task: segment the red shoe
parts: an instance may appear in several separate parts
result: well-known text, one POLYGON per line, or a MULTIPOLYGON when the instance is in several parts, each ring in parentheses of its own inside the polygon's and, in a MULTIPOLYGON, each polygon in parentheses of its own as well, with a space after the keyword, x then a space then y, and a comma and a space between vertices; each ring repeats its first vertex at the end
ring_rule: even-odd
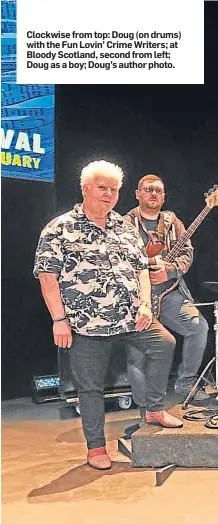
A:
POLYGON ((173 416, 166 411, 165 410, 161 410, 161 411, 152 412, 146 411, 146 419, 147 423, 156 424, 158 424, 164 427, 169 428, 178 428, 183 426, 183 422, 179 419, 173 416))
POLYGON ((106 470, 111 468, 111 462, 110 458, 107 454, 105 447, 102 447, 98 448, 94 448, 88 451, 87 460, 88 464, 92 467, 96 469, 102 470, 106 470))

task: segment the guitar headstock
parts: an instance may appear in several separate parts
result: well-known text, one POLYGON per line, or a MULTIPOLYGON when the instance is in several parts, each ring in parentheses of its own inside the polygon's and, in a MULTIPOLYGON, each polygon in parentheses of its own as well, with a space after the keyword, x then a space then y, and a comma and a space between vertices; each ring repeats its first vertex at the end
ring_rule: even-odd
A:
POLYGON ((209 189, 207 193, 204 194, 206 203, 209 208, 211 209, 216 206, 218 206, 218 185, 216 184, 211 188, 209 189))

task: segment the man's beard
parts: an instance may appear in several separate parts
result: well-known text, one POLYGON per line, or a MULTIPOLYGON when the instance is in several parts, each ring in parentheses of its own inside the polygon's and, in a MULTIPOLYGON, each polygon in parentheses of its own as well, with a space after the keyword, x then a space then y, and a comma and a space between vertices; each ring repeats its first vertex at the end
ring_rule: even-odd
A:
POLYGON ((162 203, 158 202, 158 200, 151 200, 146 203, 146 204, 144 203, 140 204, 142 211, 151 210, 158 211, 156 212, 160 211, 161 207, 162 207, 162 203))

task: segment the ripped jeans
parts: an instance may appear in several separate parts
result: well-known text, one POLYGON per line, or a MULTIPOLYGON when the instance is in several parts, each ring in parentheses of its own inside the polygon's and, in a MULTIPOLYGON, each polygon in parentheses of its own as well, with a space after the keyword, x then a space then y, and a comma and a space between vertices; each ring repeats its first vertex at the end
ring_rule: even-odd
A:
POLYGON ((199 311, 179 290, 175 290, 165 296, 162 300, 160 317, 159 320, 164 326, 184 337, 182 352, 182 361, 178 368, 178 375, 176 381, 176 386, 183 388, 189 388, 197 376, 198 370, 201 364, 206 346, 208 331, 208 325, 205 319, 199 311))

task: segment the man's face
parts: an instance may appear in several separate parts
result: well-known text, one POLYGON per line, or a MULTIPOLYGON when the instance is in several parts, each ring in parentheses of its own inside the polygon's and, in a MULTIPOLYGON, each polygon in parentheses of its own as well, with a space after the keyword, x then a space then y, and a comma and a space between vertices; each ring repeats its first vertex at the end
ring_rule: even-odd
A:
POLYGON ((83 190, 84 201, 87 206, 90 210, 93 213, 100 216, 107 216, 108 212, 112 210, 116 204, 118 200, 119 195, 119 191, 118 180, 113 177, 108 177, 101 175, 96 175, 91 182, 84 185, 83 190))
POLYGON ((158 180, 151 182, 143 183, 141 188, 136 190, 136 197, 139 202, 140 208, 145 211, 150 210, 159 211, 163 204, 165 196, 163 183, 158 180))

